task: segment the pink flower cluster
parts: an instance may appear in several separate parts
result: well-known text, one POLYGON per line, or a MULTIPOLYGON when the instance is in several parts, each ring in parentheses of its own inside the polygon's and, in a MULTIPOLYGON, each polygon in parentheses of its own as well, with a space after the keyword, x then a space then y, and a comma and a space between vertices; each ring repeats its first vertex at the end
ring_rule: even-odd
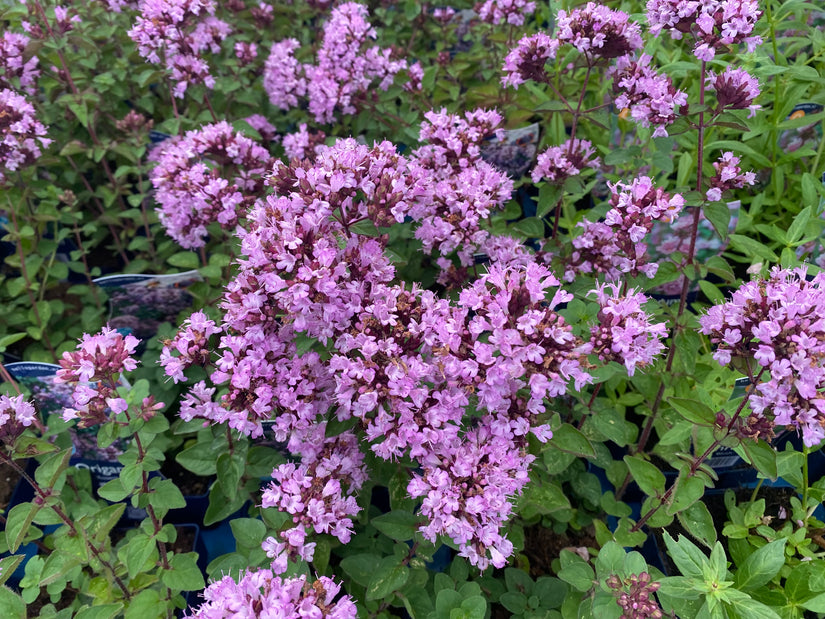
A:
POLYGON ((498 25, 504 23, 510 24, 516 26, 522 26, 526 16, 530 15, 535 11, 536 3, 528 0, 486 0, 475 8, 482 21, 498 25))
POLYGON ((664 30, 669 31, 673 39, 681 39, 684 34, 692 34, 695 40, 694 55, 701 60, 709 61, 713 59, 717 51, 726 52, 728 46, 743 42, 747 45, 748 51, 752 52, 762 41, 760 36, 751 36, 754 27, 761 14, 756 0, 647 0, 647 18, 651 33, 657 36, 664 30))
POLYGON ((536 165, 530 174, 534 183, 546 180, 554 184, 562 184, 568 178, 578 175, 586 166, 595 169, 599 167, 599 159, 595 154, 595 150, 589 141, 575 138, 568 140, 561 145, 548 148, 538 156, 536 165))
POLYGON ((323 131, 317 130, 308 130, 306 123, 301 123, 297 131, 283 136, 282 144, 286 155, 289 159, 301 159, 308 158, 313 162, 319 148, 324 146, 326 135, 323 131))
POLYGON ((571 382, 577 389, 591 380, 585 369, 586 346, 553 308, 570 299, 546 267, 530 263, 507 242, 491 243, 512 265, 495 265, 452 303, 424 290, 392 284, 396 272, 384 254, 384 239, 355 233, 354 224, 388 225, 431 203, 444 175, 455 174, 462 160, 472 169, 482 140, 498 123, 497 115, 481 112, 462 118, 435 115, 423 132, 430 143, 406 159, 386 141, 369 148, 349 139, 319 149, 315 159, 275 164, 270 183, 275 193, 257 202, 248 217, 238 275, 226 288, 221 343, 210 381, 197 384, 181 405, 182 418, 200 417, 255 437, 262 433, 261 423, 272 418, 275 436, 302 458, 301 464, 278 468, 264 503, 292 513, 296 526, 267 541, 266 548, 281 571, 287 561, 310 557, 309 530, 329 532, 345 540, 356 508, 353 495, 363 479, 355 438, 348 434, 327 437, 326 417, 332 412, 342 421, 355 417, 374 453, 383 458, 412 457, 423 467, 408 491, 425 500, 421 511, 430 517, 425 535, 453 534, 467 557, 480 566, 502 564, 512 547, 499 530, 511 511, 510 500, 527 482, 527 437, 531 432, 544 441, 551 435, 543 417, 546 398, 563 394, 571 382), (327 348, 323 356, 315 348, 299 354, 295 341, 299 335, 327 348), (469 425, 465 417, 470 405, 482 414, 469 425), (212 401, 218 386, 223 384, 220 402, 212 401))
POLYGON ((376 37, 375 30, 369 25, 367 7, 354 2, 336 5, 324 27, 324 36, 314 64, 300 64, 293 55, 300 46, 297 40, 289 39, 273 44, 264 71, 264 87, 273 105, 283 109, 295 108, 306 95, 309 109, 318 123, 332 123, 338 114, 350 115, 357 112, 357 98, 376 84, 385 91, 393 81, 395 74, 406 67, 406 61, 391 59, 391 50, 368 45, 368 41, 376 37))
POLYGON ((271 156, 264 148, 234 130, 226 121, 188 132, 183 138, 166 141, 160 148, 157 165, 151 174, 160 220, 169 235, 184 248, 190 249, 204 246, 208 235, 207 226, 217 221, 224 230, 234 230, 242 216, 263 190, 262 176, 271 164, 271 156))
POLYGON ((208 345, 210 337, 221 332, 216 326, 201 310, 189 316, 182 325, 181 329, 172 340, 167 340, 164 344, 159 361, 165 372, 175 383, 187 380, 182 372, 193 365, 205 366, 209 362, 211 349, 208 345))
POLYGON ((545 64, 556 57, 560 48, 566 44, 570 44, 585 57, 588 64, 592 66, 602 60, 620 58, 642 47, 641 27, 630 19, 626 13, 589 1, 585 6, 574 9, 569 13, 563 10, 557 14, 555 36, 551 37, 543 33, 523 37, 505 58, 503 85, 516 87, 529 80, 545 83, 551 79, 545 68, 545 64))
POLYGON ((273 560, 272 568, 275 573, 285 573, 289 560, 302 559, 310 562, 314 555, 315 543, 305 543, 307 529, 335 536, 343 544, 349 543, 352 533, 352 517, 361 512, 356 500, 356 494, 368 477, 356 435, 347 432, 325 439, 325 423, 320 423, 313 427, 312 434, 303 438, 310 444, 302 450, 301 464, 287 463, 281 465, 272 472, 273 481, 263 490, 262 507, 273 507, 290 514, 296 526, 278 534, 282 541, 269 536, 262 547, 273 560))
POLYGON ((710 187, 705 195, 709 201, 718 201, 722 199, 723 192, 734 188, 741 188, 747 185, 753 185, 756 180, 755 173, 751 171, 742 173, 739 167, 740 158, 733 155, 733 153, 729 151, 723 153, 721 157, 712 164, 717 173, 710 181, 710 187))
POLYGON ((33 163, 42 153, 40 148, 49 146, 53 140, 46 138, 46 127, 35 117, 35 109, 24 97, 13 90, 7 88, 0 90, 0 184, 7 182, 7 172, 14 172, 33 163))
POLYGON ((579 52, 587 57, 589 64, 593 64, 600 59, 611 59, 623 56, 642 47, 641 28, 639 24, 630 20, 629 16, 622 11, 611 9, 604 5, 589 1, 585 6, 577 8, 569 12, 560 10, 556 19, 556 37, 560 44, 568 43, 574 46, 579 52))
POLYGON ((650 365, 664 349, 662 341, 667 335, 667 326, 663 323, 651 323, 651 316, 644 311, 643 306, 649 299, 640 291, 632 289, 622 294, 622 284, 616 283, 598 284, 589 294, 595 295, 601 307, 598 317, 598 322, 591 330, 590 344, 593 352, 604 362, 614 361, 624 364, 629 376, 633 376, 636 369, 650 365))
POLYGON ((260 134, 262 142, 266 144, 279 141, 280 137, 277 128, 263 116, 259 114, 254 114, 243 119, 260 134))
POLYGON ((14 397, 10 397, 6 395, 0 395, 0 441, 9 446, 13 445, 16 440, 23 432, 25 428, 37 423, 37 415, 34 406, 26 400, 23 394, 14 397))
POLYGON ((659 589, 660 583, 652 581, 650 574, 646 572, 634 574, 622 581, 616 574, 609 576, 606 583, 613 590, 619 606, 623 611, 619 619, 661 619, 663 615, 662 610, 654 596, 655 592, 659 589))
POLYGON ((74 24, 82 22, 80 16, 76 14, 70 15, 68 9, 57 4, 54 8, 55 23, 54 24, 53 29, 59 33, 63 34, 72 30, 74 24))
POLYGON ((139 4, 138 0, 100 0, 113 12, 118 13, 122 12, 124 8, 131 9, 137 9, 139 4))
POLYGON ((675 88, 669 76, 658 73, 650 65, 651 57, 643 53, 637 61, 628 57, 619 58, 611 71, 614 81, 615 106, 621 110, 628 109, 631 117, 643 127, 654 126, 653 137, 668 136, 666 127, 677 119, 677 111, 687 104, 687 94, 675 88))
POLYGON ((208 88, 214 87, 214 79, 209 72, 209 67, 203 55, 206 51, 218 54, 222 42, 231 32, 231 27, 226 23, 214 17, 215 7, 213 0, 141 0, 135 24, 128 34, 137 45, 140 55, 151 63, 164 65, 170 73, 170 80, 174 85, 173 92, 176 97, 182 98, 189 85, 203 84, 208 88))
POLYGON ((678 194, 671 196, 655 186, 649 177, 641 176, 627 184, 618 182, 611 186, 612 194, 610 200, 611 208, 606 215, 604 222, 591 222, 586 220, 578 224, 584 232, 573 240, 574 250, 565 268, 565 281, 573 281, 578 273, 604 274, 608 280, 618 280, 623 272, 635 276, 641 273, 652 278, 658 269, 658 263, 650 263, 644 240, 656 221, 672 222, 684 206, 684 198, 678 194))
POLYGON ((502 85, 516 88, 527 81, 547 82, 549 77, 545 68, 545 64, 556 57, 560 44, 558 40, 543 33, 538 33, 534 35, 523 37, 505 58, 503 69, 505 75, 502 79, 502 85))
POLYGON ((806 268, 792 270, 775 267, 768 278, 747 282, 734 292, 729 301, 712 307, 700 318, 701 332, 708 335, 717 348, 713 356, 722 365, 730 365, 734 359, 748 368, 748 373, 755 384, 755 391, 748 402, 755 419, 795 428, 802 433, 804 445, 816 446, 825 439, 825 329, 825 274, 819 273, 808 282, 806 268), (766 371, 770 379, 758 382, 766 371))
POLYGON ((707 85, 715 91, 718 103, 715 113, 719 114, 726 109, 750 109, 749 117, 753 117, 761 106, 752 103, 760 93, 759 81, 744 70, 728 66, 723 73, 719 74, 708 72, 707 85))
POLYGON ((0 89, 15 88, 15 84, 11 81, 16 78, 18 82, 18 89, 32 95, 37 92, 36 81, 41 72, 37 67, 39 59, 35 56, 25 59, 25 51, 30 39, 26 36, 9 31, 5 31, 0 38, 0 89))
POLYGON ((368 300, 372 286, 389 282, 395 274, 378 240, 347 232, 352 223, 369 218, 381 222, 392 221, 392 209, 404 207, 404 199, 413 199, 419 192, 393 146, 385 142, 370 149, 351 140, 340 140, 335 147, 322 147, 314 163, 295 160, 288 166, 278 163, 271 181, 276 193, 257 203, 248 216, 248 232, 243 234, 242 249, 247 258, 241 261, 239 275, 228 285, 223 305, 225 333, 212 381, 217 384, 228 381, 228 392, 223 398, 223 406, 202 405, 209 389, 202 385, 185 411, 201 410, 199 415, 218 422, 227 421, 233 428, 256 437, 262 433, 261 422, 281 410, 280 425, 275 427, 285 441, 293 431, 305 432, 330 405, 324 390, 332 380, 316 352, 297 356, 294 341, 297 332, 327 342, 351 326, 352 319, 368 300))
MULTIPOLYGON (((481 158, 481 146, 486 139, 500 132, 498 128, 503 118, 496 111, 478 109, 461 116, 432 111, 427 113, 421 127, 420 138, 425 144, 412 152, 410 164, 426 188, 426 196, 407 204, 407 209, 394 211, 396 221, 401 222, 408 216, 417 223, 415 237, 422 241, 423 251, 428 253, 436 251, 444 258, 456 251, 461 267, 473 265, 473 256, 490 236, 481 224, 495 210, 502 208, 513 192, 513 182, 506 174, 481 158)), ((451 264, 450 260, 441 260, 442 284, 451 264)))
MULTIPOLYGON (((422 406, 422 418, 433 426, 432 437, 438 437, 419 458, 423 469, 407 486, 411 497, 424 497, 420 512, 430 520, 420 531, 433 542, 438 534, 448 535, 461 546, 461 554, 483 570, 489 563, 502 568, 513 546, 499 531, 511 512, 510 498, 520 493, 528 479, 528 467, 533 458, 527 454, 527 434, 532 433, 543 441, 551 437, 550 428, 536 417, 545 412, 545 400, 565 393, 571 380, 577 390, 592 380, 583 365, 586 348, 554 308, 572 297, 558 288, 559 281, 545 267, 534 264, 524 268, 491 266, 490 272, 462 291, 456 309, 443 306, 434 317, 420 322, 434 325, 432 364, 442 372, 443 387, 463 390, 449 399, 438 395, 436 410, 458 406, 461 413, 439 418, 429 406, 422 406), (482 416, 461 434, 448 432, 446 425, 458 425, 471 393, 482 416)), ((403 419, 398 422, 399 427, 407 427, 403 419)))
POLYGON ((266 569, 245 572, 236 583, 231 576, 225 576, 220 580, 212 583, 203 591, 204 603, 196 609, 189 609, 191 613, 184 616, 194 619, 231 619, 243 617, 254 617, 262 619, 273 619, 305 617, 315 619, 356 619, 357 609, 351 598, 346 595, 335 601, 342 588, 331 579, 323 576, 310 583, 305 575, 282 579, 266 569))
POLYGON ((80 419, 79 427, 87 427, 108 421, 110 411, 117 414, 127 409, 127 402, 116 394, 118 377, 122 372, 134 370, 137 366, 137 362, 133 357, 139 341, 131 335, 124 337, 119 333, 107 327, 103 327, 102 331, 94 335, 84 334, 76 351, 63 353, 63 357, 59 361, 61 369, 56 372, 55 382, 76 384, 72 396, 75 408, 66 408, 62 416, 65 421, 80 419))

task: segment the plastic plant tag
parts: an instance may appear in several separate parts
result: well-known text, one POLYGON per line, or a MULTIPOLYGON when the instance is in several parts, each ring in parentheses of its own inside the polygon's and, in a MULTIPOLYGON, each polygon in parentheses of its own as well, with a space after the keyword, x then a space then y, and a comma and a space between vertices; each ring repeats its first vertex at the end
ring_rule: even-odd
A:
MULTIPOLYGON (((74 390, 74 385, 55 381, 59 365, 35 362, 17 362, 5 366, 11 375, 22 385, 30 390, 43 418, 47 419, 49 415, 62 416, 63 409, 73 407, 72 394, 74 390)), ((97 440, 97 427, 81 428, 73 427, 69 430, 73 449, 70 465, 76 468, 89 470, 95 488, 118 477, 123 466, 116 458, 126 450, 127 444, 123 439, 116 440, 106 448, 99 448, 97 440)), ((122 377, 118 383, 128 388, 128 383, 122 377)))
POLYGON ((130 334, 142 340, 155 336, 160 325, 165 322, 176 323, 178 314, 191 306, 192 298, 187 289, 191 284, 203 280, 197 269, 177 274, 165 275, 137 274, 133 275, 113 275, 98 278, 92 281, 106 291, 109 297, 110 311, 108 323, 109 327, 117 330, 124 335, 130 334))
MULTIPOLYGON (((787 153, 794 152, 804 147, 815 150, 822 138, 821 123, 816 120, 808 124, 795 128, 785 130, 780 134, 779 141, 780 148, 787 153)), ((794 121, 821 113, 825 108, 819 103, 802 103, 794 106, 790 114, 786 117, 785 121, 794 121)))
POLYGON ((518 179, 525 175, 534 164, 540 135, 540 128, 538 123, 534 123, 518 129, 506 130, 504 137, 500 140, 494 137, 483 143, 481 147, 481 155, 482 159, 504 171, 513 179, 518 179))

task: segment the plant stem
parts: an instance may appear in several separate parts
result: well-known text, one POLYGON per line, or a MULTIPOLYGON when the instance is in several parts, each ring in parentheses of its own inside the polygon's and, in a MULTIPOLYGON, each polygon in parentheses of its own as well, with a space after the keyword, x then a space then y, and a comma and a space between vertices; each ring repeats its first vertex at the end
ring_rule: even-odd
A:
MULTIPOLYGON (((74 523, 62 509, 57 504, 52 504, 47 507, 52 509, 57 516, 68 526, 72 536, 78 536, 82 537, 86 545, 95 557, 111 574, 115 582, 127 601, 131 599, 131 593, 117 574, 113 565, 107 560, 102 557, 98 548, 87 538, 84 530, 80 527, 76 527, 74 523)), ((41 500, 45 501, 53 495, 49 492, 44 491, 35 480, 31 478, 21 466, 0 449, 0 458, 18 472, 22 478, 26 480, 41 500)))
POLYGON ((79 231, 75 223, 73 230, 78 247, 80 251, 80 255, 84 266, 84 272, 93 298, 98 309, 102 311, 102 303, 98 293, 97 288, 92 279, 85 251, 79 231))
MULTIPOLYGON (((681 328, 679 322, 686 309, 687 297, 689 289, 690 279, 685 271, 683 275, 679 306, 671 334, 671 344, 669 348, 664 375, 670 377, 676 353, 675 338, 681 328)), ((634 453, 638 454, 644 449, 651 433, 664 394, 665 384, 661 382, 651 409, 651 413, 644 427, 634 453)), ((699 114, 698 133, 697 173, 696 188, 701 193, 703 178, 704 140, 705 134, 704 111, 699 114)), ((685 266, 693 265, 701 211, 701 207, 697 205, 694 209, 688 253, 685 262, 685 266)), ((702 60, 701 69, 699 103, 704 106, 705 94, 706 62, 702 60)), ((629 481, 629 474, 619 491, 624 489, 629 481)), ((622 495, 617 491, 617 499, 622 495)))
POLYGON ((805 511, 807 521, 809 489, 809 462, 810 448, 803 443, 803 456, 804 456, 802 469, 803 481, 803 487, 802 506, 805 511))
MULTIPOLYGON (((702 455, 691 464, 688 476, 692 476, 697 472, 699 468, 732 432, 733 428, 740 416, 754 390, 749 389, 726 427, 724 432, 721 437, 715 439, 711 445, 706 448, 702 455)), ((659 504, 655 506, 642 516, 639 520, 630 530, 630 532, 638 531, 658 510, 669 501, 672 496, 677 483, 675 481, 661 497, 659 504)), ((760 379, 765 370, 763 367, 755 379, 754 386, 760 379)))

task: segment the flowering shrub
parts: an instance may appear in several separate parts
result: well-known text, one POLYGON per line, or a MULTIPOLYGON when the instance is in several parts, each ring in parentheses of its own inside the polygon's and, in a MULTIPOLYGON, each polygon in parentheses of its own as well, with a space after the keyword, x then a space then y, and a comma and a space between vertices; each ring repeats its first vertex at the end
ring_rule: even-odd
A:
POLYGON ((0 605, 9 617, 237 617, 710 617, 791 617, 824 612, 821 445, 825 436, 821 252, 823 187, 821 23, 804 3, 746 0, 549 5, 501 0, 438 7, 427 4, 158 0, 69 3, 27 0, 0 7, 0 224, 0 288, 5 320, 0 322, 0 462, 22 479, 0 540, 0 605), (106 289, 96 277, 116 272, 177 273, 187 292, 172 288, 106 289), (211 546, 189 545, 177 525, 186 506, 182 485, 198 476, 209 505, 191 515, 211 546), (29 381, 24 368, 51 362, 49 380, 29 381))

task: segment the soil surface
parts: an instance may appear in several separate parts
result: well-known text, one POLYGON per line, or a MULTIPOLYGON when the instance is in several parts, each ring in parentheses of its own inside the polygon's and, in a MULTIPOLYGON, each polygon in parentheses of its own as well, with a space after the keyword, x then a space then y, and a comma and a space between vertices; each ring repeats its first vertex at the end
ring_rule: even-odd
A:
POLYGON ((537 524, 524 529, 525 541, 523 553, 530 561, 530 576, 535 579, 544 576, 556 575, 552 568, 552 562, 558 558, 562 550, 567 549, 581 554, 586 553, 588 548, 599 548, 592 527, 585 528, 580 531, 568 531, 563 534, 557 534, 553 530, 537 524))
POLYGON ((163 463, 161 469, 161 473, 167 478, 172 480, 184 496, 201 496, 207 493, 215 477, 201 477, 187 470, 172 458, 167 458, 163 463))

